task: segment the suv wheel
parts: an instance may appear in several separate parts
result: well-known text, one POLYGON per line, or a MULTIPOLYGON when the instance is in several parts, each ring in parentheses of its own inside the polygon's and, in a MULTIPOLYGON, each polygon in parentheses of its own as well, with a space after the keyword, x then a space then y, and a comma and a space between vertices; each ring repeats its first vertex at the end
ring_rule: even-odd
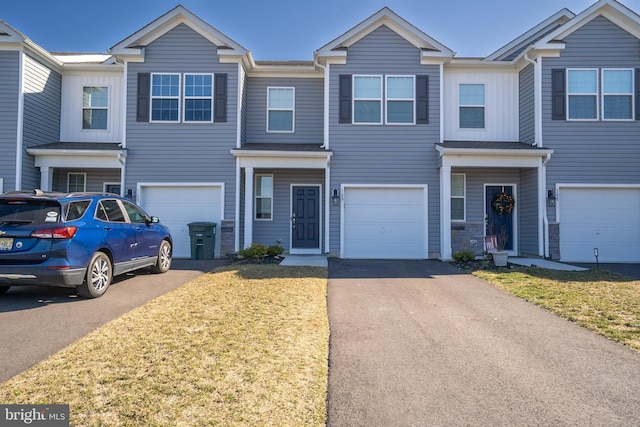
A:
POLYGON ((79 295, 86 298, 96 298, 102 296, 106 291, 111 283, 113 274, 111 263, 109 257, 102 252, 96 252, 90 262, 87 271, 85 280, 82 285, 77 286, 77 290, 79 295))
POLYGON ((172 260, 172 249, 171 245, 167 240, 163 240, 160 246, 158 253, 158 257, 155 265, 150 269, 154 273, 163 273, 167 272, 170 268, 172 260))

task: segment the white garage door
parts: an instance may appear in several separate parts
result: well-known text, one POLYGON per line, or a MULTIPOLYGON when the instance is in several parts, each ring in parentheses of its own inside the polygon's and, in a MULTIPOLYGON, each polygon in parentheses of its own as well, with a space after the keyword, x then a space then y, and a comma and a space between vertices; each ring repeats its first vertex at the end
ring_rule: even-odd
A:
POLYGON ((215 253, 219 256, 220 238, 219 234, 222 215, 222 185, 200 185, 196 186, 178 185, 140 185, 140 204, 148 214, 159 217, 162 223, 169 227, 174 241, 173 255, 177 258, 189 258, 191 254, 191 248, 188 224, 192 222, 217 222, 215 253))
POLYGON ((640 262, 640 189, 634 188, 561 188, 559 192, 560 226, 560 255, 562 261, 573 262, 595 262, 594 248, 598 248, 600 262, 640 262))
POLYGON ((343 258, 368 258, 383 259, 387 258, 406 259, 427 259, 427 228, 426 224, 427 212, 427 193, 426 186, 393 187, 345 187, 344 192, 342 240, 343 246, 343 258))

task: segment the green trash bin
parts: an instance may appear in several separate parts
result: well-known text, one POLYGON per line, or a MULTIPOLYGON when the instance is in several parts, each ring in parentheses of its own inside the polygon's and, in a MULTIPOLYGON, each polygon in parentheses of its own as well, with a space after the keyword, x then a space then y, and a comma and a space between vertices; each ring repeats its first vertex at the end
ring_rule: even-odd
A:
POLYGON ((211 222, 193 222, 188 224, 191 243, 191 259, 198 260, 205 260, 214 259, 216 230, 217 223, 211 222))

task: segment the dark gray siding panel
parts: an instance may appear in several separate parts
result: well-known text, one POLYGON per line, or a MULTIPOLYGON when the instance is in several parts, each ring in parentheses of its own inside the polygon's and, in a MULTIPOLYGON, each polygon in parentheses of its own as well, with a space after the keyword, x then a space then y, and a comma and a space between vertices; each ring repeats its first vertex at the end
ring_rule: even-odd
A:
POLYGON ((17 135, 18 123, 20 60, 19 57, 22 54, 18 52, 0 52, 0 178, 3 178, 3 187, 0 192, 7 191, 15 189, 15 170, 17 135))
POLYGON ((323 79, 315 78, 257 78, 253 77, 248 79, 247 94, 247 103, 248 123, 247 142, 254 143, 268 143, 272 142, 285 143, 310 143, 323 144, 323 107, 324 103, 323 90, 323 79), (293 133, 279 133, 267 132, 267 87, 295 87, 295 124, 293 133))
MULTIPOLYGON (((255 170, 255 174, 273 174, 274 180, 273 221, 254 221, 254 243, 261 243, 265 245, 280 245, 288 251, 290 247, 291 184, 302 185, 321 185, 323 190, 324 176, 324 170, 304 170, 282 169, 269 171, 261 170, 255 170)), ((324 219, 324 191, 321 191, 320 216, 324 219)), ((324 248, 324 231, 321 227, 320 234, 320 240, 321 248, 324 248)))
POLYGON ((520 125, 519 136, 520 141, 532 144, 535 142, 535 118, 534 113, 535 109, 534 96, 534 69, 533 65, 529 65, 519 73, 519 123, 520 125))
POLYGON ((128 152, 125 188, 131 188, 135 191, 137 182, 225 182, 225 219, 235 218, 235 159, 229 152, 236 146, 237 132, 238 64, 221 64, 217 55, 217 47, 182 23, 145 48, 145 63, 132 63, 128 64, 127 89, 127 144, 128 152), (227 73, 227 121, 212 123, 146 123, 136 122, 136 82, 138 72, 194 73, 227 73))
POLYGON ((61 75, 29 56, 25 56, 24 65, 24 109, 23 132, 23 158, 22 189, 29 189, 38 188, 40 184, 40 173, 34 165, 34 158, 26 153, 26 149, 35 146, 59 141, 60 133, 61 95, 62 80, 61 75))
MULTIPOLYGON (((578 122, 551 120, 551 70, 566 67, 586 67, 598 68, 621 67, 635 68, 640 67, 639 40, 603 17, 598 17, 566 38, 566 47, 559 58, 543 58, 543 138, 545 147, 555 149, 547 168, 547 184, 551 189, 557 183, 640 183, 640 138, 640 122, 606 122, 600 121, 578 122)), ((555 221, 555 209, 549 209, 549 219, 555 221)))
MULTIPOLYGON (((440 78, 438 65, 420 65, 420 51, 384 25, 348 48, 347 65, 330 65, 329 117, 330 147, 334 153, 331 162, 331 187, 340 188, 340 184, 427 184, 429 195, 428 205, 429 253, 440 253, 439 190, 439 175, 435 145, 440 140, 440 78), (356 125, 339 123, 339 78, 340 74, 417 75, 429 75, 429 124, 419 125, 356 125)), ((335 253, 339 250, 340 234, 340 208, 332 205, 331 210, 330 250, 335 253)))

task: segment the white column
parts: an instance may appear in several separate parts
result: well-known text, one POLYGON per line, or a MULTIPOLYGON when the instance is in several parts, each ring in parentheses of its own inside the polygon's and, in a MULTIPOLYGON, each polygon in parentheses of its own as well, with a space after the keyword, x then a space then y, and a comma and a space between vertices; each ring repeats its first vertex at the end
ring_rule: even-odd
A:
POLYGON ((253 211, 254 189, 254 171, 253 167, 245 167, 245 201, 244 224, 244 248, 248 247, 252 244, 253 234, 253 211))
POLYGON ((331 198, 330 177, 330 167, 328 159, 327 164, 325 170, 325 213, 324 226, 325 244, 325 248, 324 252, 329 254, 330 248, 329 240, 330 230, 330 210, 333 202, 331 198))
POLYGON ((47 166, 40 166, 40 189, 43 191, 52 191, 53 169, 47 166))
POLYGON ((450 200, 451 192, 451 166, 443 164, 440 169, 440 210, 441 234, 441 259, 448 260, 452 258, 451 233, 451 204, 450 200))

